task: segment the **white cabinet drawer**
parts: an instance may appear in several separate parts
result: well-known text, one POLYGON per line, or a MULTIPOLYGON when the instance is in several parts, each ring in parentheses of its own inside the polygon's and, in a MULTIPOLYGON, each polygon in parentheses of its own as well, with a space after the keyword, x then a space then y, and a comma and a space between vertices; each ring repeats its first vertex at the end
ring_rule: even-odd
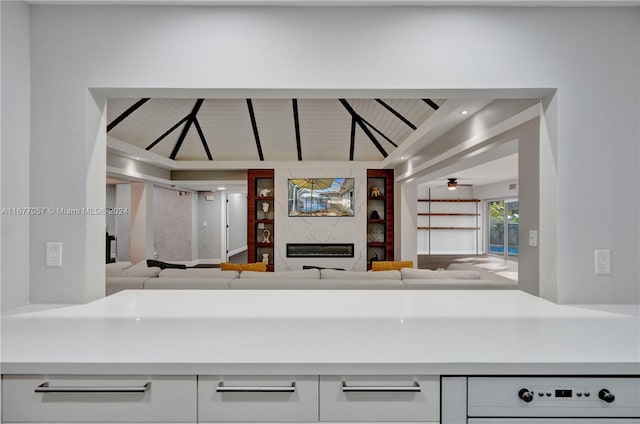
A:
POLYGON ((149 422, 162 423, 195 422, 196 416, 197 385, 195 376, 115 376, 9 375, 2 378, 2 422, 149 422))
POLYGON ((384 421, 439 422, 439 378, 434 376, 320 376, 320 421, 352 421, 356 422, 367 421, 371 422, 384 421))
POLYGON ((198 422, 316 422, 318 418, 318 376, 200 376, 198 380, 198 422))

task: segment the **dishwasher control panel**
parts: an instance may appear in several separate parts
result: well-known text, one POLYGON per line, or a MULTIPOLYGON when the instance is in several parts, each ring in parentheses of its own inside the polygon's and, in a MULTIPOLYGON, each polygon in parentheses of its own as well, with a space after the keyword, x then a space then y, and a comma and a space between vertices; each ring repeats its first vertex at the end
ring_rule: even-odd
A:
POLYGON ((523 377, 468 377, 468 413, 470 417, 634 417, 640 417, 640 378, 628 377, 523 377))

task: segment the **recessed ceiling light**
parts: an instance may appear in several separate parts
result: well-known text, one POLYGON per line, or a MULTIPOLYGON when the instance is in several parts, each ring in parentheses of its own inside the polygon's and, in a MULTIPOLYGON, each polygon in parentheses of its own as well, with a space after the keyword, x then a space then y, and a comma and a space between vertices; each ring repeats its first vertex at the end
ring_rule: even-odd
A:
POLYGON ((217 190, 226 190, 226 187, 217 187, 217 190))
POLYGON ((140 157, 134 157, 135 160, 140 160, 140 157))
POLYGON ((463 110, 459 113, 462 115, 467 115, 469 113, 468 110, 463 110))
POLYGON ((405 157, 403 156, 399 158, 401 159, 399 160, 405 160, 405 157))

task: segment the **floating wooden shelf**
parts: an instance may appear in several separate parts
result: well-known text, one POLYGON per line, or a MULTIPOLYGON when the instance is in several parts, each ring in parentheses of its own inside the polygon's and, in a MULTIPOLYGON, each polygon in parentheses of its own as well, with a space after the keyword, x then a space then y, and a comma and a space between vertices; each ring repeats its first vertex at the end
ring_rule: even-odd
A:
POLYGON ((478 230, 481 228, 479 227, 417 227, 418 230, 478 230))
POLYGON ((419 213, 416 215, 421 216, 480 216, 480 214, 478 213, 419 213))
POLYGON ((274 200, 274 197, 272 196, 256 196, 255 199, 257 201, 265 201, 274 200))
POLYGON ((386 247, 386 243, 384 242, 369 242, 366 244, 370 247, 386 247))
POLYGON ((258 219, 254 221, 257 223, 272 224, 274 223, 274 220, 272 219, 258 219))
POLYGON ((254 245, 257 247, 273 247, 273 243, 266 243, 258 242, 254 245))
POLYGON ((369 218, 368 223, 373 224, 385 224, 386 222, 386 220, 382 219, 370 219, 369 218))
POLYGON ((374 197, 370 196, 367 198, 370 200, 383 200, 381 201, 385 200, 385 196, 378 196, 374 197))
POLYGON ((473 202, 477 203, 481 201, 480 199, 418 199, 418 202, 473 202))

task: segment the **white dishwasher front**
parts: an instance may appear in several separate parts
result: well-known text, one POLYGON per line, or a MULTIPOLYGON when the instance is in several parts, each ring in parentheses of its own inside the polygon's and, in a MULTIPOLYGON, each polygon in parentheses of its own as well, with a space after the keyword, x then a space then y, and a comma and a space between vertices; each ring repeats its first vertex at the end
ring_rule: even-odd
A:
POLYGON ((468 424, 636 424, 640 424, 640 377, 549 377, 524 376, 520 377, 468 377, 467 408, 468 424))

